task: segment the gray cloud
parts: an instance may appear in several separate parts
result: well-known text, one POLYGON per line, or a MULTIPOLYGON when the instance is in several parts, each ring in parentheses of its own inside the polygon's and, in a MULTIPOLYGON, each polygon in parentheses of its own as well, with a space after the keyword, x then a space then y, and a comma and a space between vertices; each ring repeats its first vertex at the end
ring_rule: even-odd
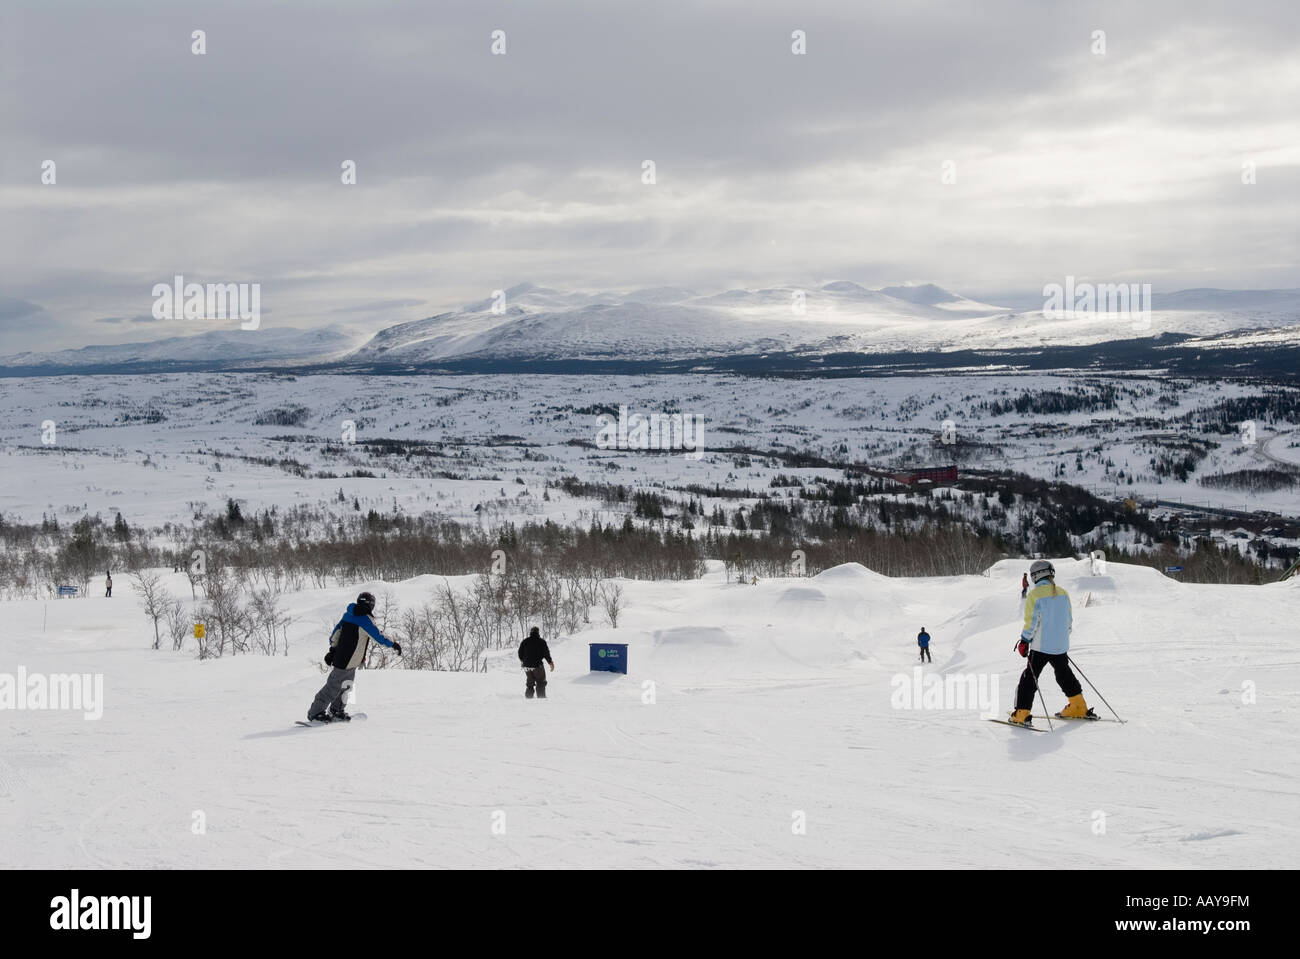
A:
POLYGON ((0 297, 0 324, 13 323, 43 312, 42 306, 22 300, 0 297))
MULTIPOLYGON (((1065 274, 1144 279, 1158 286, 1300 286, 1300 118, 1300 15, 1294 2, 952 3, 753 2, 612 4, 604 0, 526 4, 369 3, 364 8, 311 5, 19 2, 0 13, 0 60, 6 63, 0 114, 6 149, 0 155, 0 289, 45 306, 57 321, 108 338, 125 325, 94 320, 147 314, 152 284, 179 272, 199 282, 262 282, 263 307, 302 327, 339 314, 436 312, 527 278, 549 286, 622 287, 674 284, 702 289, 848 278, 871 285, 928 280, 962 291, 1034 289, 1065 274), (490 56, 489 33, 507 30, 508 55, 490 56), (58 185, 40 186, 40 163, 57 161, 58 185), (190 54, 191 30, 206 29, 208 54, 190 54), (807 31, 808 55, 791 55, 790 32, 807 31), (357 162, 357 186, 338 182, 343 160, 357 162), (1088 50, 1095 29, 1106 30, 1106 56, 1088 50), (641 161, 656 162, 658 183, 641 184, 641 161), (1242 163, 1257 164, 1256 185, 1241 184, 1242 163), (944 162, 954 164, 956 183, 940 183, 944 162)), ((7 323, 3 353, 22 331, 7 323)))
POLYGON ((135 324, 164 322, 155 317, 151 314, 140 314, 129 317, 105 317, 94 320, 95 323, 114 324, 131 323, 135 324))
POLYGON ((340 313, 360 313, 419 306, 423 305, 426 301, 418 299, 393 299, 336 308, 331 312, 340 313))

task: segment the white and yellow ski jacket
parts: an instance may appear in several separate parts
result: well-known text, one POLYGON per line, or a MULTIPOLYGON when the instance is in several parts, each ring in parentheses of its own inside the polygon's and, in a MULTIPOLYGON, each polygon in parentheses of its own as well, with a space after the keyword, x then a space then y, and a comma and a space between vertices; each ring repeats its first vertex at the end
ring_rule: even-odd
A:
POLYGON ((1024 608, 1024 625, 1021 638, 1030 642, 1030 648, 1047 654, 1068 653, 1070 633, 1072 629, 1072 608, 1068 592, 1049 580, 1045 580, 1031 590, 1026 596, 1024 608))

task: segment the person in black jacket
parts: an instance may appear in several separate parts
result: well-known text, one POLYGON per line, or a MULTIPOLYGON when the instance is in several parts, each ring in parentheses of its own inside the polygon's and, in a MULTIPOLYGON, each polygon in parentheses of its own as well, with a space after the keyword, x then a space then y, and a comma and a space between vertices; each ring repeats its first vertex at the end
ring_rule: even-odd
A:
POLYGON ((347 691, 352 686, 356 670, 365 660, 371 639, 392 649, 400 656, 402 652, 401 645, 384 637, 371 618, 376 603, 373 594, 364 591, 348 609, 330 635, 330 645, 323 662, 332 667, 325 684, 317 694, 308 711, 308 720, 315 722, 346 721, 350 719, 345 709, 344 699, 347 691))
POLYGON ((547 642, 541 637, 539 628, 535 626, 531 630, 529 636, 522 641, 519 647, 518 656, 527 676, 525 698, 533 698, 535 686, 537 698, 546 698, 546 687, 547 683, 546 672, 543 662, 549 663, 551 671, 555 670, 547 642))

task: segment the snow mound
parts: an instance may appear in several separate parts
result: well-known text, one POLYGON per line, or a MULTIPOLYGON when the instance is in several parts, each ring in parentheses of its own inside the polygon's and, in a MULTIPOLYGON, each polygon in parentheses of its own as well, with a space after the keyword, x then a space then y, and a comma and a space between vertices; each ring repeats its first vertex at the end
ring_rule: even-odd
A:
POLYGON ((827 602, 827 595, 819 589, 796 586, 781 590, 776 599, 776 605, 802 604, 811 603, 822 604, 827 602))
POLYGON ((867 584, 887 580, 886 576, 871 570, 859 563, 851 562, 832 567, 810 578, 814 582, 834 584, 867 584))
POLYGON ((726 631, 717 627, 672 627, 653 631, 653 641, 656 646, 668 644, 726 646, 735 644, 726 631))

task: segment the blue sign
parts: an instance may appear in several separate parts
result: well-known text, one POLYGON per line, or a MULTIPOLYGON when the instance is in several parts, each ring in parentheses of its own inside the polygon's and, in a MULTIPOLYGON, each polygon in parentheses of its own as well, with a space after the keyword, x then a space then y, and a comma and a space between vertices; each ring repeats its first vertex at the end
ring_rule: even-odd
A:
POLYGON ((627 674, 627 644, 598 643, 590 643, 590 671, 608 671, 627 674))
POLYGON ((79 590, 77 586, 69 585, 60 585, 57 590, 57 594, 59 597, 68 596, 76 596, 79 590))
POLYGON ((1184 567, 1180 566, 1167 566, 1164 571, 1167 573, 1182 572, 1184 567))

